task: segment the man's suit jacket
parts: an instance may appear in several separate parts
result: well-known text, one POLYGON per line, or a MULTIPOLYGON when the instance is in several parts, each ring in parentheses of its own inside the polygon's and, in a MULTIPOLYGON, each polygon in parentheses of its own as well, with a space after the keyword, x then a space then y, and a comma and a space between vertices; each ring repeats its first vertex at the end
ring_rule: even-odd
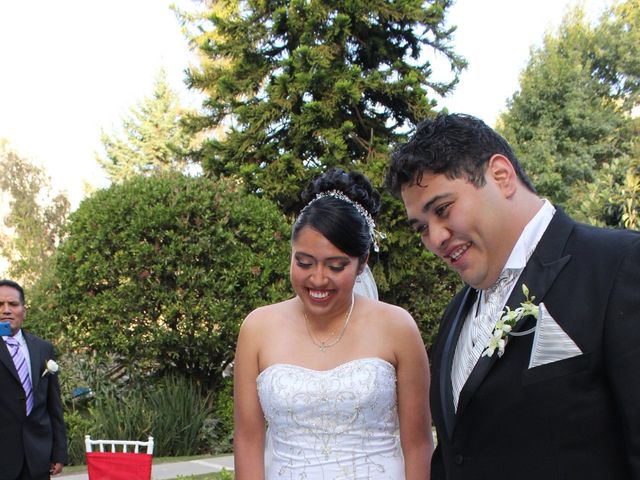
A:
MULTIPOLYGON (((581 355, 528 369, 534 334, 509 338, 503 356, 481 357, 461 392, 457 413, 453 407, 450 372, 456 344, 467 310, 474 302, 477 292, 467 286, 453 299, 444 314, 438 335, 431 349, 432 377, 430 398, 438 443, 432 462, 432 480, 495 480, 640 479, 640 234, 636 232, 594 228, 576 223, 558 209, 521 275, 507 303, 513 309, 524 300, 521 285, 526 284, 536 304, 542 301, 553 318, 582 351, 581 355)), ((535 325, 535 318, 522 318, 515 330, 523 331, 535 325)))
POLYGON ((33 475, 47 475, 51 463, 67 463, 67 443, 59 385, 57 374, 49 374, 42 376, 47 360, 54 358, 54 349, 50 343, 28 333, 23 330, 23 334, 28 347, 32 371, 33 407, 29 416, 26 415, 25 394, 5 341, 0 342, 0 480, 14 479, 18 477, 25 461, 33 475))

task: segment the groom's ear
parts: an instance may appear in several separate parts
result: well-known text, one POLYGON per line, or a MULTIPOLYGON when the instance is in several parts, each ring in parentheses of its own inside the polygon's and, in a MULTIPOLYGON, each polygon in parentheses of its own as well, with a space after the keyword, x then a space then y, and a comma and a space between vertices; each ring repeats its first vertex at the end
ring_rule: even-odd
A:
POLYGON ((506 198, 512 197, 516 190, 517 178, 515 170, 508 158, 501 154, 495 154, 489 159, 487 171, 487 174, 490 180, 493 180, 506 198))

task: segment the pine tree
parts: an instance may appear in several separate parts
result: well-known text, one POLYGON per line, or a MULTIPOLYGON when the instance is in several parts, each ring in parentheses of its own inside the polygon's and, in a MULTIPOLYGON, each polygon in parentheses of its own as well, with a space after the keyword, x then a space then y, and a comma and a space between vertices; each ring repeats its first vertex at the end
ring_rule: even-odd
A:
POLYGON ((534 51, 520 79, 520 89, 511 99, 508 110, 500 119, 500 130, 515 147, 516 153, 533 179, 541 194, 566 207, 575 215, 592 223, 621 226, 633 224, 624 220, 632 217, 640 196, 634 188, 639 174, 637 153, 640 124, 633 110, 637 107, 640 82, 640 0, 626 0, 604 12, 596 24, 590 24, 579 7, 566 16, 557 31, 546 35, 542 47, 534 51), (631 207, 616 199, 621 189, 627 189, 635 199, 631 207))
POLYGON ((214 176, 242 174, 251 190, 274 198, 286 212, 294 210, 301 184, 314 173, 331 166, 355 167, 380 174, 388 146, 403 137, 417 121, 432 115, 436 102, 429 99, 429 93, 445 94, 452 89, 466 63, 449 45, 454 28, 444 27, 445 12, 452 2, 448 0, 436 0, 427 4, 420 0, 355 0, 343 1, 293 0, 251 1, 203 1, 205 8, 199 14, 181 12, 182 19, 201 55, 201 66, 189 72, 189 86, 205 93, 204 114, 191 119, 191 126, 196 132, 224 125, 225 136, 205 143, 197 155, 207 173, 214 176), (435 81, 431 78, 433 56, 442 56, 451 70, 452 78, 448 81, 435 81), (375 162, 363 169, 363 162, 375 162))
POLYGON ((180 122, 186 112, 180 105, 178 94, 168 86, 165 72, 161 70, 156 80, 153 95, 144 99, 137 107, 131 109, 131 115, 123 121, 122 131, 109 135, 103 132, 101 140, 106 154, 106 158, 98 156, 97 161, 104 169, 111 181, 119 183, 136 175, 150 175, 167 170, 184 171, 190 165, 187 157, 192 135, 186 131, 180 122))
POLYGON ((29 287, 48 270, 50 261, 62 237, 62 230, 70 210, 70 203, 64 193, 53 194, 50 179, 42 168, 32 163, 10 148, 7 142, 0 139, 0 195, 5 199, 8 210, 0 220, 3 228, 0 232, 0 256, 9 261, 8 274, 14 279, 29 287))

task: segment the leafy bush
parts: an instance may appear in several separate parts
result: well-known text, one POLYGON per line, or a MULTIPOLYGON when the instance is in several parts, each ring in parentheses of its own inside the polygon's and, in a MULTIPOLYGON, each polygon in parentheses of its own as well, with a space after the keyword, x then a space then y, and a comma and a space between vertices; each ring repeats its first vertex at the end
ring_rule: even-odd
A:
POLYGON ((33 299, 35 322, 61 323, 66 349, 77 351, 87 349, 102 355, 114 354, 125 367, 135 366, 149 374, 177 373, 195 379, 203 389, 215 390, 225 367, 232 361, 239 325, 246 314, 257 306, 281 300, 290 295, 288 269, 290 225, 271 202, 241 193, 238 183, 230 180, 220 181, 169 174, 150 178, 139 177, 98 192, 83 202, 71 216, 66 231, 67 237, 56 254, 53 274, 47 277, 49 283, 38 288, 39 295, 33 299))
POLYGON ((124 394, 120 395, 111 391, 98 396, 89 408, 90 416, 95 425, 94 430, 96 438, 132 440, 145 439, 149 435, 153 435, 153 413, 149 407, 143 387, 128 389, 124 394))
POLYGON ((65 420, 65 424, 67 431, 69 465, 80 465, 86 463, 84 436, 91 433, 94 424, 90 417, 85 413, 78 411, 66 411, 64 416, 65 420))
POLYGON ((202 395, 196 385, 188 379, 172 375, 162 379, 157 386, 149 391, 142 392, 145 396, 152 414, 151 431, 155 441, 157 455, 164 456, 184 456, 199 453, 203 450, 202 433, 204 422, 210 413, 209 402, 209 394, 202 395))
POLYGON ((114 356, 102 358, 87 352, 68 353, 60 359, 60 375, 62 396, 64 401, 71 464, 85 463, 84 448, 84 436, 88 434, 96 438, 143 440, 150 434, 155 440, 155 454, 159 456, 182 456, 210 452, 205 421, 214 416, 210 406, 214 404, 210 393, 202 394, 198 386, 188 378, 170 375, 160 378, 150 377, 143 372, 123 367, 114 356), (78 397, 78 386, 86 393, 78 397))
MULTIPOLYGON (((131 378, 136 378, 141 375, 127 370, 112 356, 100 357, 93 353, 85 351, 83 352, 67 352, 58 359, 60 369, 58 374, 60 379, 61 393, 65 411, 65 422, 67 430, 70 464, 85 464, 84 445, 84 435, 91 435, 95 438, 99 435, 104 438, 99 427, 100 420, 95 418, 94 411, 95 396, 102 399, 112 397, 116 399, 128 397, 127 391, 133 382, 131 378)), ((126 437, 132 439, 139 438, 137 434, 133 437, 126 437)))
POLYGON ((97 396, 90 408, 90 415, 95 424, 94 430, 96 437, 118 439, 145 439, 149 435, 154 437, 154 454, 158 456, 183 456, 199 453, 200 449, 203 423, 209 412, 208 395, 201 395, 196 385, 187 378, 169 375, 155 384, 149 385, 136 384, 131 386, 122 394, 111 391, 97 396))
POLYGON ((203 430, 203 442, 206 449, 206 453, 215 454, 232 452, 232 446, 234 426, 233 411, 233 380, 231 376, 225 379, 216 393, 212 413, 205 422, 203 430))

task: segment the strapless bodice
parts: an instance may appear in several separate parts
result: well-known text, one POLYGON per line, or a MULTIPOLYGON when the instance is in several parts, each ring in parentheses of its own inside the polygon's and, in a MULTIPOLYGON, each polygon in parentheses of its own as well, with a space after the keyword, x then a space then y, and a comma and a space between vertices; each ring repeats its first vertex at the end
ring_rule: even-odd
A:
POLYGON ((257 378, 257 387, 261 405, 268 424, 266 460, 266 479, 347 480, 403 480, 404 469, 400 444, 396 389, 396 374, 394 366, 379 358, 365 358, 351 361, 327 371, 319 371, 289 364, 275 364, 264 370, 257 378))

